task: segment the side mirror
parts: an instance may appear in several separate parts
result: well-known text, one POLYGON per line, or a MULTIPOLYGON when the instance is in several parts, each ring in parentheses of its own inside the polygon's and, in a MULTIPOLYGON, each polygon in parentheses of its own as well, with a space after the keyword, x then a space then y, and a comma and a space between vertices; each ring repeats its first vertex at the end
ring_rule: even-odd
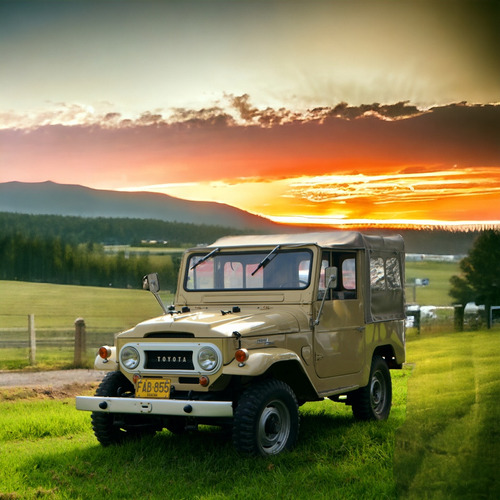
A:
POLYGON ((151 291, 154 294, 160 291, 160 289, 159 278, 158 273, 151 273, 143 277, 143 289, 151 291))
POLYGON ((336 288, 337 284, 338 271, 337 267, 327 267, 325 270, 325 278, 326 286, 328 289, 332 289, 336 288))

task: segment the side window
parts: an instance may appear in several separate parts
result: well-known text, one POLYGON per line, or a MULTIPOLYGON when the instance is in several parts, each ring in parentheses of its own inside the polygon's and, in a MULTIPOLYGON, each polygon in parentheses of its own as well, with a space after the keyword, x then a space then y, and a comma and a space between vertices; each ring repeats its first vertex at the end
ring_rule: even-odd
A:
POLYGON ((392 290, 402 288, 401 275, 398 260, 394 257, 392 257, 386 260, 386 269, 387 285, 388 289, 392 290))
POLYGON ((372 290, 383 290, 386 288, 385 283, 385 279, 384 262, 381 257, 375 258, 372 257, 370 260, 370 281, 372 290))
POLYGON ((342 284, 344 289, 349 290, 356 290, 356 276, 355 257, 351 258, 347 258, 342 261, 342 284))
POLYGON ((382 257, 370 257, 370 273, 371 289, 374 291, 393 290, 402 289, 401 271, 397 257, 389 257, 384 260, 382 257))
POLYGON ((357 297, 356 286, 356 255, 353 253, 343 253, 332 251, 324 251, 322 257, 320 274, 318 292, 318 300, 322 300, 325 293, 327 293, 327 300, 339 300, 354 299, 357 297), (334 290, 326 290, 325 275, 325 269, 331 266, 335 266, 338 270, 338 276, 337 285, 334 290))

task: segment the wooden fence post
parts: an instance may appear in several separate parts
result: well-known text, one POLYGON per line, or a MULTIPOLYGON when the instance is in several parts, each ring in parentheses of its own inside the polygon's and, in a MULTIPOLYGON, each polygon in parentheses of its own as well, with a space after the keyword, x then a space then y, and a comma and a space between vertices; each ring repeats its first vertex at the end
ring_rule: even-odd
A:
POLYGON ((74 360, 74 367, 84 367, 86 364, 86 335, 85 322, 83 318, 77 318, 75 321, 75 337, 74 360))
POLYGON ((452 307, 454 307, 454 329, 459 332, 464 331, 464 312, 465 306, 461 304, 456 304, 452 307))
POLYGON ((28 314, 28 321, 29 343, 29 361, 30 365, 36 365, 36 337, 35 322, 35 318, 34 314, 28 314))

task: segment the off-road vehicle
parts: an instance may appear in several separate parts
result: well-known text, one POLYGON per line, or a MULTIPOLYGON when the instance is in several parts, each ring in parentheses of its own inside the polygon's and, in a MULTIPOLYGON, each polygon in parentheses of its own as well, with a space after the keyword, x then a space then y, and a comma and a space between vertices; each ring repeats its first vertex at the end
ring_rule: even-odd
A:
POLYGON ((299 406, 306 402, 328 399, 352 405, 354 418, 362 420, 383 420, 389 416, 392 396, 390 369, 400 369, 405 360, 404 313, 404 245, 401 236, 386 237, 339 231, 299 234, 225 237, 208 246, 194 248, 185 252, 181 264, 174 304, 166 308, 159 295, 158 275, 151 274, 144 278, 144 286, 154 294, 164 313, 116 336, 115 346, 101 346, 95 367, 100 370, 110 370, 98 388, 94 397, 76 397, 77 409, 91 411, 93 428, 99 443, 109 445, 145 433, 152 433, 165 428, 177 434, 200 424, 217 425, 231 430, 234 447, 243 452, 266 456, 289 450, 295 445, 299 430, 299 406))

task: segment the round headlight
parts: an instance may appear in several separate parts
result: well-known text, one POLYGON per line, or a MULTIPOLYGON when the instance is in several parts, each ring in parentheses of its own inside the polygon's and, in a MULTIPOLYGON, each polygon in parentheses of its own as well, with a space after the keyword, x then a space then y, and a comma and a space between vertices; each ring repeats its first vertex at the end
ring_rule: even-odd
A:
POLYGON ((213 348, 209 347, 202 347, 198 353, 198 362, 201 368, 206 371, 211 371, 215 369, 219 361, 217 352, 213 348))
POLYGON ((121 350, 120 355, 121 364, 128 370, 132 370, 136 368, 139 364, 140 358, 139 352, 135 348, 130 346, 127 346, 121 350))

